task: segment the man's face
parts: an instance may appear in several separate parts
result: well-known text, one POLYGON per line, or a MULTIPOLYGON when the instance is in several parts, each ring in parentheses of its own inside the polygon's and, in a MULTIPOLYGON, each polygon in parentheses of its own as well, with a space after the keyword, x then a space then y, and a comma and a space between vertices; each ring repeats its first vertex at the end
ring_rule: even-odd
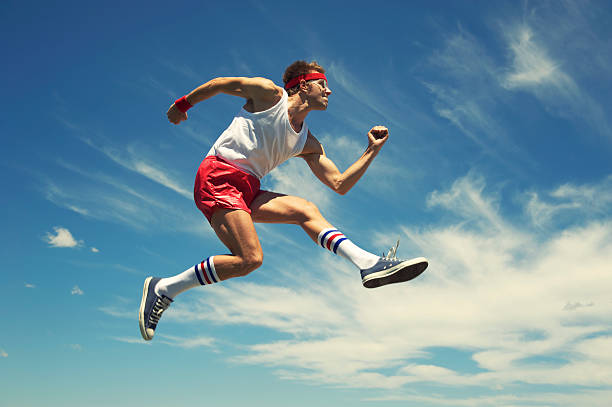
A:
POLYGON ((315 80, 309 81, 307 83, 309 87, 308 93, 310 101, 311 106, 316 110, 326 110, 328 103, 328 97, 332 92, 329 88, 325 79, 319 79, 315 80))

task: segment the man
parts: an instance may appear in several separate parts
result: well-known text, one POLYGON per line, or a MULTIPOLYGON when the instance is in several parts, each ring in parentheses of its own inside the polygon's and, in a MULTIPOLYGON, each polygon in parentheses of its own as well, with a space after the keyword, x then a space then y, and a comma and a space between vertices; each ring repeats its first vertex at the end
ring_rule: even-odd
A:
POLYGON ((421 274, 428 266, 427 260, 421 257, 406 261, 397 260, 394 254, 381 258, 358 247, 325 220, 315 205, 302 198, 261 190, 259 180, 277 166, 291 157, 302 157, 318 179, 339 194, 346 194, 362 176, 389 137, 387 127, 375 126, 368 133, 368 146, 362 156, 344 172, 340 172, 332 161, 326 156, 322 145, 308 130, 305 118, 312 110, 326 110, 331 92, 328 86, 324 69, 315 62, 297 61, 287 68, 283 76, 284 88, 277 86, 270 80, 263 78, 230 77, 212 79, 176 101, 166 113, 171 123, 178 124, 187 119, 187 110, 198 103, 222 93, 245 98, 245 104, 205 157, 197 172, 194 193, 195 203, 206 217, 219 238, 230 250, 230 255, 214 255, 170 279, 149 277, 145 280, 139 314, 139 323, 142 336, 146 340, 152 339, 160 317, 179 293, 194 287, 216 283, 230 278, 244 276, 261 266, 263 254, 253 222, 295 224, 301 226, 313 241, 332 252, 348 259, 360 269, 363 285, 368 288, 410 280, 421 274))

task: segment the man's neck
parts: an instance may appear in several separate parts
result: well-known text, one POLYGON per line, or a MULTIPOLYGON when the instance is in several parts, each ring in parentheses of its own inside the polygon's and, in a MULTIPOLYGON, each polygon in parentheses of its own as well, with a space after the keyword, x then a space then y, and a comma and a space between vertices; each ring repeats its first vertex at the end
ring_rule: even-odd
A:
POLYGON ((303 123, 310 110, 306 102, 302 99, 298 93, 293 95, 289 96, 288 101, 288 115, 290 123, 295 131, 299 133, 301 131, 303 123))

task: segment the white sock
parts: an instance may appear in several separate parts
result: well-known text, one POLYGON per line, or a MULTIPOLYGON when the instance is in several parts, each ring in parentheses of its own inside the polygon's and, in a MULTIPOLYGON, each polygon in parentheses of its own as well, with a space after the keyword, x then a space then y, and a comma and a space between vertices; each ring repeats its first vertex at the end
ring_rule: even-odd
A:
POLYGON ((361 269, 366 269, 372 267, 378 261, 380 257, 364 250, 355 245, 340 232, 336 229, 323 229, 318 236, 318 242, 322 247, 326 248, 332 252, 341 256, 347 259, 361 269))
POLYGON ((160 296, 164 295, 172 300, 177 295, 189 289, 203 285, 206 285, 216 283, 220 281, 216 273, 212 256, 198 264, 175 276, 167 278, 162 278, 155 287, 155 293, 160 296))

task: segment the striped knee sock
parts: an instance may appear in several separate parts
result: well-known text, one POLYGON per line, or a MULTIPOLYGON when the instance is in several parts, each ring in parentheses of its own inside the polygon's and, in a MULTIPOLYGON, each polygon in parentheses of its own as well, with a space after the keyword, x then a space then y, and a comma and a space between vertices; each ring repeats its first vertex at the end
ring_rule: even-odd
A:
POLYGON ((360 248, 353 243, 342 233, 336 229, 323 229, 318 236, 318 243, 323 247, 347 259, 361 269, 366 269, 373 266, 378 261, 379 257, 360 248))
POLYGON ((216 283, 220 281, 216 273, 212 255, 199 264, 196 265, 175 276, 168 278, 162 278, 155 287, 155 291, 157 295, 164 295, 169 298, 173 299, 177 295, 189 289, 202 285, 206 285, 216 283))

